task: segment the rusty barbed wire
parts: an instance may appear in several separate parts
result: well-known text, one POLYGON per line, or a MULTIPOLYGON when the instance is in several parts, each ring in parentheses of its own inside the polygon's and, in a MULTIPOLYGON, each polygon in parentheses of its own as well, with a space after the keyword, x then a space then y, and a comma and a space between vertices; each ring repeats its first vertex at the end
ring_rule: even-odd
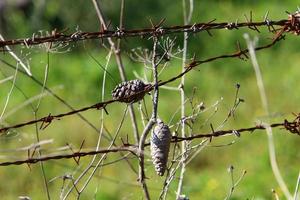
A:
MULTIPOLYGON (((90 106, 85 107, 65 113, 54 115, 49 114, 49 115, 38 119, 10 126, 0 128, 0 133, 4 132, 10 129, 14 129, 26 126, 40 122, 42 122, 40 129, 44 129, 54 120, 60 119, 66 116, 68 116, 92 109, 104 109, 107 114, 106 106, 113 103, 118 102, 128 102, 127 98, 128 99, 133 99, 151 91, 155 88, 153 84, 149 84, 143 91, 140 91, 128 97, 115 100, 109 100, 104 102, 100 102, 90 106)), ((186 70, 175 76, 165 81, 159 81, 158 86, 162 86, 174 81, 180 78, 185 74, 189 72, 196 67, 202 64, 214 61, 219 59, 232 58, 236 57, 242 59, 248 58, 247 53, 248 53, 248 49, 241 50, 238 44, 238 52, 231 54, 226 54, 209 58, 204 60, 195 60, 190 63, 186 65, 186 70)), ((283 27, 281 30, 276 33, 271 43, 255 48, 256 51, 266 49, 271 47, 284 38, 283 34, 287 27, 283 27)))
POLYGON ((160 37, 165 35, 184 32, 193 33, 198 33, 204 31, 208 32, 210 34, 209 30, 224 29, 231 30, 235 29, 244 28, 248 28, 255 31, 260 32, 258 28, 262 26, 268 27, 268 31, 273 33, 280 29, 284 27, 284 31, 294 33, 298 35, 300 34, 300 14, 297 10, 297 12, 293 14, 288 13, 288 18, 275 21, 270 20, 266 16, 263 21, 253 22, 252 19, 252 12, 250 12, 250 19, 245 15, 246 22, 238 23, 238 19, 234 22, 225 22, 215 23, 215 19, 205 23, 196 23, 188 25, 179 25, 164 27, 162 25, 165 19, 162 19, 158 24, 154 25, 150 28, 138 29, 127 30, 123 28, 121 29, 117 28, 116 30, 109 30, 102 27, 100 31, 96 32, 87 32, 77 31, 73 33, 66 34, 67 30, 58 31, 57 29, 52 30, 50 34, 46 36, 38 36, 33 33, 33 37, 12 39, 8 40, 0 41, 0 48, 4 48, 6 46, 20 45, 24 45, 27 47, 44 43, 64 42, 62 43, 74 42, 82 40, 98 39, 111 38, 141 37, 149 37, 155 35, 156 37, 160 37), (280 26, 276 30, 275 26, 280 26))
POLYGON ((45 129, 53 120, 62 118, 63 117, 75 114, 92 109, 105 109, 106 105, 110 104, 116 101, 117 100, 108 100, 108 101, 97 103, 93 105, 85 107, 65 113, 54 115, 49 114, 49 115, 38 119, 29 121, 11 126, 0 128, 0 133, 3 132, 4 132, 10 129, 14 129, 37 123, 40 122, 42 122, 40 129, 45 129))
MULTIPOLYGON (((44 161, 52 160, 76 158, 80 158, 86 156, 94 155, 99 154, 105 154, 109 153, 126 151, 130 152, 134 154, 135 154, 135 148, 130 147, 126 146, 122 146, 124 147, 116 147, 107 149, 103 149, 95 151, 81 152, 75 152, 70 154, 52 155, 44 156, 36 158, 32 157, 22 160, 15 161, 9 162, 4 162, 0 163, 0 166, 16 165, 27 164, 33 164, 44 161)), ((78 165, 79 160, 80 159, 76 160, 75 161, 78 165)))
MULTIPOLYGON (((199 134, 188 137, 182 138, 183 137, 173 136, 172 138, 172 142, 178 142, 188 140, 192 140, 198 138, 210 138, 222 136, 232 134, 237 135, 235 136, 240 137, 240 133, 245 132, 252 132, 256 130, 262 130, 266 129, 266 125, 259 124, 257 125, 252 127, 236 129, 228 130, 212 131, 211 133, 203 134, 199 134)), ((281 123, 274 123, 269 125, 269 127, 274 128, 283 128, 293 134, 296 134, 300 136, 300 113, 299 113, 294 120, 290 122, 286 119, 281 123)))
MULTIPOLYGON (((6 162, 0 162, 0 166, 18 165, 27 164, 33 164, 44 161, 64 159, 73 159, 78 158, 74 161, 78 164, 81 157, 99 154, 110 153, 125 151, 129 152, 137 156, 138 146, 134 144, 124 143, 124 141, 122 146, 107 149, 103 149, 96 151, 92 151, 82 152, 80 148, 78 152, 74 151, 70 154, 52 155, 48 155, 41 157, 30 157, 26 159, 6 162)), ((171 142, 174 143, 185 141, 188 141, 201 138, 208 138, 213 139, 211 138, 218 137, 228 135, 234 135, 241 138, 241 133, 248 132, 253 132, 257 130, 262 130, 267 129, 265 125, 260 124, 255 126, 246 128, 235 129, 227 130, 213 131, 209 133, 203 134, 194 134, 190 137, 186 137, 172 136, 171 142)), ((296 134, 300 136, 300 122, 299 124, 300 116, 300 112, 293 121, 289 121, 286 119, 281 123, 274 123, 267 126, 274 128, 281 128, 286 130, 293 134, 296 134), (293 127, 293 129, 290 128, 293 127)), ((150 143, 145 143, 145 146, 150 146, 150 143)))

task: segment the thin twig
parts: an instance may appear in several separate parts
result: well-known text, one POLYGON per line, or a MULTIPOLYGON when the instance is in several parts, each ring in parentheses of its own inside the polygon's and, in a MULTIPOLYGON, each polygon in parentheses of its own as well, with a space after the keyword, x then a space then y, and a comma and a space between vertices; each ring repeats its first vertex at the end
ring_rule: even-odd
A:
MULTIPOLYGON (((181 155, 182 153, 181 162, 181 168, 178 185, 176 195, 176 199, 180 198, 182 192, 184 175, 186 169, 186 165, 187 153, 186 154, 187 148, 187 144, 184 140, 181 144, 181 155)), ((181 136, 184 137, 186 136, 185 130, 186 128, 184 118, 185 120, 185 91, 184 93, 185 87, 185 77, 184 74, 181 78, 180 88, 181 104, 181 136)), ((187 5, 186 0, 182 0, 183 17, 184 25, 185 25, 189 24, 193 13, 193 0, 189 0, 189 11, 187 15, 187 5)), ((182 72, 186 71, 185 70, 187 55, 188 39, 189 37, 187 32, 184 32, 183 46, 182 65, 182 72)))
MULTIPOLYGON (((45 90, 45 87, 47 83, 49 71, 50 63, 50 58, 49 51, 47 51, 47 63, 45 67, 44 77, 43 86, 42 86, 40 94, 43 94, 45 90)), ((51 199, 49 190, 48 181, 46 175, 44 164, 43 162, 39 162, 43 178, 43 180, 46 192, 47 198, 49 200, 51 199)), ((38 100, 36 107, 33 110, 35 120, 36 118, 37 120, 37 115, 42 101, 42 97, 41 96, 38 100)), ((40 138, 38 125, 36 122, 35 126, 36 140, 38 144, 40 142, 40 138)), ((43 155, 42 154, 40 148, 37 148, 38 159, 39 158, 43 155)))
MULTIPOLYGON (((88 165, 73 183, 73 184, 67 192, 63 198, 66 199, 73 189, 74 187, 76 190, 76 186, 79 182, 87 173, 93 166, 95 161, 97 157, 97 155, 94 155, 88 165)), ((109 51, 109 52, 106 58, 108 58, 104 67, 104 71, 102 85, 101 101, 104 101, 105 96, 106 78, 106 77, 108 70, 107 71, 112 53, 112 51, 109 51)), ((104 135, 103 131, 104 127, 104 111, 102 108, 100 118, 100 126, 99 133, 95 150, 99 150, 102 137, 104 135)), ((80 196, 80 193, 77 189, 78 196, 80 196)), ((89 179, 91 178, 90 176, 89 179)))
POLYGON ((299 194, 298 195, 300 184, 300 170, 299 173, 296 184, 295 189, 294 196, 294 200, 298 200, 299 194))
POLYGON ((7 107, 12 93, 14 88, 15 88, 15 83, 17 78, 18 70, 19 63, 17 63, 17 66, 15 70, 14 76, 11 87, 7 95, 6 100, 4 106, 0 115, 0 121, 2 121, 2 119, 7 107))
POLYGON ((228 168, 229 174, 230 172, 231 182, 231 186, 228 194, 225 199, 226 200, 232 199, 231 198, 231 197, 234 191, 239 184, 246 174, 247 173, 246 170, 245 171, 244 169, 242 174, 236 182, 234 179, 234 175, 233 170, 234 172, 234 168, 235 167, 231 166, 228 168))
MULTIPOLYGON (((78 198, 81 193, 82 193, 89 183, 96 172, 97 170, 102 169, 99 166, 104 160, 107 156, 107 154, 103 154, 99 161, 97 163, 89 176, 78 193, 78 198)), ((126 106, 123 117, 122 118, 117 130, 116 131, 115 135, 108 148, 107 148, 108 150, 112 148, 113 148, 114 145, 117 137, 118 137, 120 131, 122 126, 125 119, 125 117, 127 113, 128 107, 126 106)))
MULTIPOLYGON (((17 62, 19 64, 20 64, 23 69, 24 69, 28 76, 32 76, 32 74, 28 65, 27 67, 22 60, 13 52, 9 46, 5 45, 2 46, 1 44, 2 47, 6 47, 5 48, 9 53, 17 62)), ((5 41, 2 35, 0 33, 0 44, 5 41)))

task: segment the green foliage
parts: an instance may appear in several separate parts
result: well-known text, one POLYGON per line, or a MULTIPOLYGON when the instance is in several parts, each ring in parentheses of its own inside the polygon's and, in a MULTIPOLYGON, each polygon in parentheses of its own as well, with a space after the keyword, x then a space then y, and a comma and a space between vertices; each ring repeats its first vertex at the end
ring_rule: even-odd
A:
MULTIPOLYGON (((256 120, 281 121, 285 118, 292 119, 291 112, 298 112, 300 96, 297 90, 299 83, 299 38, 288 34, 286 39, 270 49, 258 53, 258 61, 261 66, 271 113, 271 117, 262 116, 262 108, 255 77, 250 61, 244 61, 237 59, 225 59, 203 65, 186 75, 186 96, 192 96, 193 87, 197 87, 196 100, 205 102, 205 106, 210 106, 222 97, 218 112, 212 119, 212 123, 217 126, 226 116, 234 100, 236 82, 242 84, 239 96, 246 101, 238 109, 234 118, 226 124, 225 129, 252 126, 256 120)), ((212 147, 205 148, 188 166, 185 178, 183 192, 192 199, 221 199, 225 198, 231 186, 229 174, 226 170, 229 165, 235 165, 235 176, 239 177, 243 169, 247 170, 247 174, 235 190, 232 199, 272 199, 272 187, 283 197, 272 173, 269 161, 266 136, 262 130, 251 134, 243 134, 241 138, 231 137, 213 139, 212 147), (234 140, 234 144, 223 147, 213 147, 213 145, 227 144, 234 140)), ((99 41, 84 41, 70 44, 71 51, 62 53, 49 53, 49 72, 47 86, 52 89, 66 101, 77 109, 100 101, 103 75, 103 71, 99 66, 88 54, 92 54, 104 67, 106 63, 107 51, 101 47, 99 41)), ((75 32, 77 25, 81 31, 99 31, 99 24, 92 3, 88 1, 67 1, 47 1, 43 4, 35 0, 31 14, 27 16, 12 6, 4 12, 7 23, 4 38, 29 37, 40 30, 51 32, 55 27, 59 30, 67 29, 68 33, 75 32)), ((295 1, 268 1, 264 2, 254 1, 235 1, 195 1, 194 12, 192 22, 207 22, 215 18, 219 21, 244 21, 243 15, 253 11, 254 20, 262 20, 265 13, 269 10, 271 19, 286 19, 285 9, 292 12, 297 8, 295 1)), ((136 174, 131 171, 127 162, 123 161, 99 171, 81 199, 141 199, 142 192, 136 181, 136 174)), ((262 35, 247 29, 229 31, 225 30, 212 31, 213 38, 204 32, 190 36, 188 57, 195 55, 199 60, 236 51, 235 46, 237 39, 245 49, 243 36, 246 32, 259 37, 259 44, 269 43, 272 35, 262 28, 262 35)), ((154 22, 159 22, 162 18, 166 18, 165 26, 182 24, 182 12, 181 1, 175 2, 170 0, 160 1, 132 1, 125 1, 125 15, 124 20, 125 28, 143 28, 150 27, 149 17, 154 22)), ((4 184, 0 184, 0 192, 3 199, 14 199, 18 196, 27 195, 35 199, 45 198, 39 164, 27 166, 1 167, 0 178, 4 184)), ((74 145, 77 150, 84 139, 86 148, 94 147, 96 143, 97 133, 74 115, 54 122, 46 129, 41 132, 41 139, 55 139, 49 148, 61 147, 67 143, 74 145)), ((300 162, 299 145, 300 139, 282 130, 274 130, 275 140, 279 166, 290 190, 294 189, 300 162)), ((122 52, 127 74, 130 79, 135 78, 134 72, 143 75, 143 64, 134 62, 128 56, 132 48, 142 47, 151 49, 151 40, 138 38, 130 38, 122 41, 122 52)), ((41 88, 19 72, 16 84, 20 89, 14 89, 7 110, 11 110, 27 100, 20 90, 30 98, 41 93, 41 88)), ((0 149, 14 149, 29 145, 35 140, 35 126, 18 129, 14 137, 0 137, 0 149)), ((159 116, 168 122, 180 104, 180 97, 178 92, 161 89, 159 108, 159 116)), ((35 47, 28 50, 16 47, 15 51, 25 57, 25 52, 32 52, 26 58, 30 59, 32 72, 42 82, 47 61, 47 52, 35 47)), ((74 160, 46 162, 45 166, 47 179, 73 172, 75 164, 74 160)), ((107 107, 109 115, 105 116, 105 126, 111 133, 115 133, 126 105, 121 104, 107 107)), ((66 107, 50 96, 46 96, 42 101, 38 116, 40 117, 69 111, 66 107)), ((103 0, 101 4, 107 20, 111 20, 111 29, 118 27, 120 2, 115 0, 103 0)), ((155 200, 158 196, 164 180, 155 174, 151 161, 147 158, 146 167, 150 191, 155 200)), ((112 56, 108 70, 114 77, 114 81, 107 77, 105 99, 111 99, 110 92, 120 80, 116 64, 112 56)), ((33 119, 32 108, 28 105, 7 119, 11 125, 33 119)), ((165 80, 181 72, 181 61, 173 59, 159 78, 165 80)), ((197 121, 195 133, 204 133, 210 131, 210 126, 199 126, 215 111, 212 109, 207 113, 202 114, 197 121)), ((130 118, 126 117, 120 136, 124 139, 128 134, 130 142, 134 141, 131 132, 130 118)), ((55 199, 59 197, 61 178, 49 184, 51 196, 55 199)), ((91 111, 82 114, 97 126, 100 122, 99 111, 91 111)), ((0 101, 2 108, 12 83, 0 84, 1 93, 0 101)), ((14 71, 0 62, 0 80, 7 76, 3 74, 13 75, 14 71)), ((170 186, 170 200, 175 198, 176 183, 170 186)), ((15 64, 8 54, 1 54, 0 58, 15 64)), ((120 157, 117 153, 109 156, 105 162, 112 161, 120 157)), ((176 42, 182 48, 182 36, 178 34, 176 42)), ((86 158, 81 160, 82 170, 90 160, 86 158)), ((145 101, 147 105, 151 105, 150 96, 146 95, 145 101)), ((179 112, 172 122, 178 121, 180 117, 179 112)), ((19 154, 11 153, 10 156, 19 158, 19 154)), ((27 154, 23 152, 20 156, 26 158, 27 154)), ((179 81, 169 85, 178 86, 179 81)), ((134 167, 137 168, 137 163, 133 161, 134 167)), ((139 131, 143 126, 139 124, 139 131)), ((117 143, 121 145, 119 137, 117 143)), ((106 140, 102 145, 107 145, 106 140)))

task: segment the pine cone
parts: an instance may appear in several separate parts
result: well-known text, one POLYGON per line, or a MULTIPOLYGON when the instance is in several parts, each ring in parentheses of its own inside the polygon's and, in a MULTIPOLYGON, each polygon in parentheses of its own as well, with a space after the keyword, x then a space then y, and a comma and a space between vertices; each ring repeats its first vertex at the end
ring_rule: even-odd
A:
POLYGON ((118 100, 121 102, 129 103, 133 103, 139 101, 144 97, 145 93, 144 91, 148 85, 149 84, 146 84, 140 80, 136 79, 137 80, 132 80, 120 83, 120 84, 116 86, 112 92, 112 96, 114 100, 118 100))
POLYGON ((154 166, 156 171, 159 176, 163 176, 167 166, 168 157, 171 139, 171 133, 168 126, 163 123, 162 121, 158 120, 158 124, 155 127, 152 133, 150 144, 151 154, 154 166))

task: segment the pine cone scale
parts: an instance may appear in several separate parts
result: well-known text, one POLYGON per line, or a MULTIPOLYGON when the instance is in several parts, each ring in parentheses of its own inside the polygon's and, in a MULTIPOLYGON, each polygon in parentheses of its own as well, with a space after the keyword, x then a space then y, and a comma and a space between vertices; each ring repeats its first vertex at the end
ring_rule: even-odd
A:
POLYGON ((120 83, 120 84, 116 86, 112 92, 112 96, 114 100, 117 100, 121 102, 129 103, 133 103, 139 101, 143 98, 145 94, 145 90, 149 84, 146 84, 140 80, 136 79, 137 80, 132 80, 120 83))

